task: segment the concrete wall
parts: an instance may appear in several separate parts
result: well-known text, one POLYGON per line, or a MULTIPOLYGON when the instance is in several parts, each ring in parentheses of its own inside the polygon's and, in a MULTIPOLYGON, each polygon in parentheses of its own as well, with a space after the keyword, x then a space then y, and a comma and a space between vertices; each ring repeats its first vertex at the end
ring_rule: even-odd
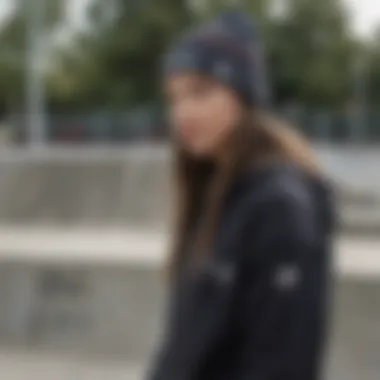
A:
POLYGON ((45 264, 31 265, 20 263, 0 266, 1 295, 0 328, 0 346, 7 347, 11 346, 74 354, 96 354, 107 357, 121 355, 129 361, 140 361, 147 357, 156 340, 159 329, 161 310, 164 303, 162 275, 156 270, 131 266, 99 266, 91 264, 83 266, 79 265, 49 265, 45 264))
MULTIPOLYGON (((2 306, 0 310, 0 346, 30 347, 29 349, 64 354, 119 358, 126 362, 144 363, 150 358, 160 331, 164 292, 162 273, 152 266, 113 265, 70 265, 39 263, 32 264, 26 261, 22 263, 8 263, 0 266, 0 301, 2 306)), ((331 336, 331 347, 328 355, 327 380, 348 379, 376 380, 380 369, 379 355, 380 341, 379 327, 380 307, 378 296, 380 289, 380 279, 365 280, 351 278, 338 280, 335 297, 334 320, 331 336)))
POLYGON ((0 223, 47 223, 64 225, 69 224, 87 225, 92 224, 131 224, 138 226, 160 225, 167 217, 170 196, 168 192, 169 187, 168 156, 166 149, 127 149, 123 151, 100 150, 90 151, 53 151, 38 153, 14 153, 10 155, 5 153, 0 158, 0 223))
MULTIPOLYGON (((119 149, 83 148, 71 149, 53 149, 34 152, 10 152, 5 150, 0 153, 0 224, 28 224, 87 225, 128 225, 148 227, 160 227, 166 224, 171 204, 170 183, 170 154, 166 146, 141 146, 119 149)), ((378 174, 378 167, 380 163, 380 152, 363 149, 316 147, 322 163, 340 190, 341 198, 346 200, 345 205, 350 223, 358 219, 363 223, 380 225, 380 178, 378 174)))

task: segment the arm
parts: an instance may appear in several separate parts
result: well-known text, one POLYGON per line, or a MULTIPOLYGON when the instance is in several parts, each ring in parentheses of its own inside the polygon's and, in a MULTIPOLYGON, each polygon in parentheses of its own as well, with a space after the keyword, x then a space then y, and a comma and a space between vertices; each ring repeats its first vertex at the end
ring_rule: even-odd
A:
POLYGON ((323 333, 328 276, 327 239, 319 222, 316 208, 309 194, 305 192, 286 193, 278 190, 271 195, 267 196, 260 206, 260 217, 256 222, 252 221, 246 224, 244 251, 246 276, 239 312, 239 318, 245 337, 242 358, 240 380, 313 380, 317 378, 319 359, 323 342, 323 333))
POLYGON ((216 273, 213 265, 206 265, 202 270, 187 277, 181 277, 175 285, 171 296, 168 317, 168 323, 165 336, 148 377, 149 380, 185 380, 194 379, 206 354, 211 351, 217 342, 224 334, 226 327, 229 307, 232 297, 235 277, 234 273, 235 261, 226 262, 228 272, 216 273))

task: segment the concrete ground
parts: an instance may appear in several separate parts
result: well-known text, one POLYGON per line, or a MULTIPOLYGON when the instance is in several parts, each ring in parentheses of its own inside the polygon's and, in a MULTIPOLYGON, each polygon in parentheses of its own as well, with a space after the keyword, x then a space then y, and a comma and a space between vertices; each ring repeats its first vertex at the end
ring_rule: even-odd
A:
MULTIPOLYGON (((330 336, 330 347, 327 351, 326 375, 322 380, 378 380, 380 376, 380 297, 380 280, 349 279, 338 283, 335 299, 335 311, 330 336)), ((148 358, 146 357, 137 362, 130 362, 122 357, 108 356, 108 358, 88 355, 62 354, 50 354, 46 351, 31 350, 30 352, 3 347, 0 351, 0 379, 9 380, 128 380, 142 380, 148 358)))
POLYGON ((326 380, 380 380, 380 278, 370 280, 362 278, 363 279, 344 279, 339 282, 334 293, 334 311, 333 322, 330 329, 330 347, 327 353, 327 371, 326 380))
MULTIPOLYGON (((335 296, 334 321, 331 331, 331 347, 327 354, 328 360, 325 380, 379 380, 380 373, 380 240, 359 240, 346 237, 337 241, 336 267, 340 277, 335 296)), ((144 267, 155 267, 161 263, 166 239, 160 233, 146 234, 136 231, 104 231, 100 234, 93 230, 69 231, 55 231, 51 229, 8 229, 3 226, 0 230, 0 262, 14 261, 71 262, 77 263, 90 261, 102 265, 106 262, 123 263, 127 262, 144 267)), ((54 355, 34 350, 30 352, 6 348, 0 348, 0 379, 11 380, 142 380, 147 358, 142 356, 140 361, 131 363, 121 358, 104 358, 81 356, 54 355)))
POLYGON ((51 356, 44 354, 29 353, 25 352, 6 351, 2 350, 0 353, 0 378, 6 380, 139 380, 143 378, 142 371, 142 366, 138 366, 131 364, 99 361, 74 358, 51 356))

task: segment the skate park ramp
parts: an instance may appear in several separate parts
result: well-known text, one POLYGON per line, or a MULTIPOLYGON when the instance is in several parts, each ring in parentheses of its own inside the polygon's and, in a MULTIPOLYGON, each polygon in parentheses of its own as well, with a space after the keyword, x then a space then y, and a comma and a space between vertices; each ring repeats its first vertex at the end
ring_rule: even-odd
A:
POLYGON ((98 150, 55 149, 41 152, 22 152, 4 153, 0 158, 0 223, 31 224, 85 225, 129 225, 145 227, 161 224, 166 217, 170 196, 168 190, 168 149, 150 148, 130 148, 123 150, 104 149, 98 150))
MULTIPOLYGON (((99 231, 59 232, 20 229, 18 234, 11 239, 12 233, 10 229, 0 231, 0 300, 2 304, 0 311, 0 358, 4 350, 14 358, 12 350, 26 351, 36 361, 42 361, 41 367, 51 369, 48 359, 52 354, 53 368, 61 368, 62 374, 69 370, 75 378, 81 378, 72 363, 97 362, 87 371, 94 372, 102 360, 110 371, 113 365, 122 371, 112 379, 126 379, 129 363, 139 370, 129 380, 142 380, 141 374, 147 368, 159 338, 162 334, 162 318, 166 301, 163 262, 165 255, 165 238, 159 233, 148 235, 142 232, 131 231, 129 237, 126 230, 99 233, 99 231)), ((380 242, 358 242, 354 239, 338 241, 336 249, 335 279, 333 305, 331 312, 332 325, 328 332, 329 340, 325 380, 377 380, 380 369, 380 336, 379 332, 380 310, 379 296, 380 288, 380 242)), ((99 378, 106 380, 106 370, 98 370, 99 378)), ((5 364, 0 370, 0 379, 4 369, 10 366, 5 364)), ((25 374, 20 379, 29 379, 25 374)), ((55 380, 55 375, 48 380, 55 380)))
MULTIPOLYGON (((170 189, 171 162, 169 148, 164 145, 145 145, 120 149, 94 148, 73 149, 63 148, 47 149, 35 152, 1 152, 0 157, 0 224, 42 224, 87 226, 92 225, 138 226, 144 228, 160 228, 166 225, 172 203, 172 196, 170 189)), ((345 227, 351 231, 380 231, 380 179, 378 172, 380 161, 380 151, 346 147, 336 148, 317 146, 316 150, 323 167, 331 178, 337 191, 345 227)))
MULTIPOLYGON (((140 380, 162 330, 161 318, 165 302, 164 279, 161 261, 163 241, 172 202, 170 190, 170 152, 167 146, 146 146, 122 148, 63 149, 58 148, 27 152, 0 152, 0 302, 0 378, 12 380, 39 379, 59 380, 63 379, 140 380)), ((337 191, 347 239, 340 249, 340 261, 343 268, 336 283, 333 317, 325 380, 378 380, 380 376, 380 232, 379 213, 380 178, 378 174, 380 151, 346 147, 336 148, 317 146, 316 150, 337 191)))

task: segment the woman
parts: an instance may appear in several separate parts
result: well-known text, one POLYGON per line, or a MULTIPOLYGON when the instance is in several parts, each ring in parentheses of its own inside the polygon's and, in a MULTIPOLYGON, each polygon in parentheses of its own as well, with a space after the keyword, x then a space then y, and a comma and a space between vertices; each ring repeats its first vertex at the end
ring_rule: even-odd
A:
POLYGON ((182 38, 173 47, 165 59, 164 87, 167 95, 176 148, 176 176, 179 197, 176 241, 170 267, 170 304, 166 333, 149 378, 156 380, 316 380, 318 376, 323 345, 329 270, 328 266, 332 224, 329 192, 309 147, 295 132, 265 116, 267 97, 263 61, 256 33, 247 17, 237 12, 223 13, 213 22, 182 38))

